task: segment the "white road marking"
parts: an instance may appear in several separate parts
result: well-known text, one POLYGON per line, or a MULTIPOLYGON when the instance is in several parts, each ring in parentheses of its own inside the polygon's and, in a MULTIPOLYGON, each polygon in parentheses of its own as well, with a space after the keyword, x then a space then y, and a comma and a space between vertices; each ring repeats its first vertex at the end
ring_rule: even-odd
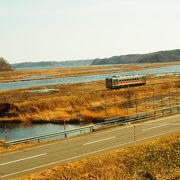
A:
POLYGON ((68 161, 73 159, 80 158, 87 155, 94 154, 100 152, 101 152, 115 148, 125 145, 134 143, 136 142, 145 140, 160 136, 171 133, 176 131, 178 130, 173 130, 175 131, 171 131, 164 133, 163 133, 156 135, 145 138, 140 139, 135 141, 132 141, 125 143, 113 146, 110 146, 112 147, 102 149, 88 153, 80 155, 81 156, 76 156, 72 157, 62 160, 61 160, 54 162, 42 165, 43 166, 39 166, 28 169, 13 173, 2 176, 0 178, 3 178, 17 174, 29 171, 40 168, 55 164, 65 161, 68 161))
POLYGON ((115 135, 114 137, 110 137, 108 138, 102 139, 95 141, 83 144, 83 145, 87 145, 99 142, 104 141, 111 139, 116 138, 115 135))
MULTIPOLYGON (((75 138, 71 138, 73 139, 66 139, 65 141, 63 140, 64 141, 59 141, 43 145, 39 145, 34 147, 30 147, 26 149, 23 150, 28 151, 29 151, 33 149, 40 149, 41 147, 50 146, 53 144, 57 144, 66 142, 71 141, 73 141, 77 139, 75 138)), ((121 126, 116 129, 103 132, 96 132, 96 136, 97 135, 105 134, 110 132, 117 131, 120 129, 124 129, 133 127, 133 125, 131 125, 129 126, 123 127, 121 126)), ((141 123, 143 124, 142 125, 147 124, 149 124, 149 122, 155 122, 155 123, 160 121, 164 121, 164 120, 168 119, 171 117, 163 117, 155 120, 150 120, 147 122, 141 123)), ((180 116, 178 115, 172 115, 171 118, 178 117, 180 116)), ((11 153, 7 153, 5 154, 0 155, 1 158, 1 156, 5 156, 11 153)), ((84 137, 84 136, 80 136, 80 137, 77 138, 79 139, 85 138, 84 137)), ((134 125, 139 125, 137 126, 141 125, 141 124, 136 124, 134 125)), ((16 153, 17 151, 16 152, 12 152, 12 153, 16 153)), ((154 125, 153 123, 152 125, 154 125)), ((168 125, 170 125, 169 123, 168 125)))
POLYGON ((27 169, 17 172, 9 174, 2 176, 0 177, 3 178, 17 174, 29 171, 40 168, 55 164, 65 161, 71 160, 79 157, 80 156, 76 156, 62 160, 50 163, 40 166, 38 166, 31 168, 27 169))
POLYGON ((37 155, 24 158, 16 160, 3 163, 0 164, 0 166, 1 166, 13 163, 23 161, 25 160, 34 158, 46 155, 48 153, 45 153, 37 155))
POLYGON ((149 128, 143 129, 141 130, 144 131, 149 130, 161 127, 166 126, 168 124, 165 124, 161 125, 149 128))
POLYGON ((164 133, 163 133, 156 135, 145 138, 142 138, 135 141, 141 141, 149 139, 160 136, 165 135, 176 131, 178 130, 173 130, 175 131, 171 131, 164 133))

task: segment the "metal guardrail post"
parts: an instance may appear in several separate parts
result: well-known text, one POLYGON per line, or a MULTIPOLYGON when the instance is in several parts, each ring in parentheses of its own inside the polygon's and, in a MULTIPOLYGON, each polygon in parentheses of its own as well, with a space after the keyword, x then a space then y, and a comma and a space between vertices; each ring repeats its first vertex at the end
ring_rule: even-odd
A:
POLYGON ((7 145, 6 142, 3 142, 3 147, 5 147, 6 149, 7 145))
POLYGON ((156 111, 154 111, 154 121, 156 118, 156 111))
POLYGON ((46 139, 51 137, 55 137, 60 135, 64 135, 64 138, 67 138, 67 134, 73 132, 78 132, 88 129, 89 129, 91 133, 93 131, 96 129, 101 128, 105 126, 106 128, 108 125, 121 124, 127 123, 129 122, 138 121, 140 120, 157 118, 157 114, 159 111, 160 117, 162 117, 166 115, 173 114, 173 112, 178 113, 180 110, 180 105, 178 105, 178 106, 156 110, 144 113, 138 113, 133 115, 121 116, 113 118, 105 119, 105 122, 92 125, 79 128, 76 129, 66 130, 58 132, 47 134, 39 136, 31 137, 17 140, 6 142, 5 140, 4 145, 4 147, 6 147, 12 144, 16 144, 24 142, 32 141, 36 141, 40 142, 41 139, 46 139), (166 112, 168 113, 165 113, 166 112))
POLYGON ((64 136, 66 139, 67 137, 67 133, 65 131, 64 136))

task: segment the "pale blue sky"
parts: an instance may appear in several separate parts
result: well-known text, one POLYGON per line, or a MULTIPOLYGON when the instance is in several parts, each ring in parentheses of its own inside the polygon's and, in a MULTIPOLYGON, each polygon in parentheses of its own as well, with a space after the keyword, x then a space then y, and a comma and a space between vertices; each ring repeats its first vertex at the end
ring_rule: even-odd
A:
POLYGON ((180 49, 180 0, 0 0, 0 57, 3 57, 11 63, 15 63, 29 61, 54 61, 86 59, 110 57, 116 55, 120 55, 134 53, 144 53, 162 50, 176 49, 180 49))

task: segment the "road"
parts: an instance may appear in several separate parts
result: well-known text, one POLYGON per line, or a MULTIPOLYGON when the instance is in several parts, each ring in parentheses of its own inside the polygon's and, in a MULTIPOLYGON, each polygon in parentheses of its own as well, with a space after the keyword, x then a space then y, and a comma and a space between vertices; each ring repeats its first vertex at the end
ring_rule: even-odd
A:
POLYGON ((92 156, 124 147, 131 146, 134 144, 141 143, 141 142, 175 133, 180 132, 180 115, 175 115, 173 116, 167 117, 156 120, 138 123, 139 124, 124 126, 119 126, 112 128, 102 130, 81 136, 61 141, 37 146, 7 153, 0 154, 0 179, 7 179, 15 177, 24 175, 30 173, 43 169, 70 162, 82 159, 92 156))

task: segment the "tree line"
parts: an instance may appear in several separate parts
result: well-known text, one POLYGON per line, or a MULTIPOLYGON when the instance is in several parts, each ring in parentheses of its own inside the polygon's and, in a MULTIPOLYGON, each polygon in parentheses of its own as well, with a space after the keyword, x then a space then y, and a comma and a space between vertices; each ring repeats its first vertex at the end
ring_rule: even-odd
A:
POLYGON ((5 58, 0 57, 0 71, 12 71, 15 69, 6 61, 8 60, 3 59, 5 58))

